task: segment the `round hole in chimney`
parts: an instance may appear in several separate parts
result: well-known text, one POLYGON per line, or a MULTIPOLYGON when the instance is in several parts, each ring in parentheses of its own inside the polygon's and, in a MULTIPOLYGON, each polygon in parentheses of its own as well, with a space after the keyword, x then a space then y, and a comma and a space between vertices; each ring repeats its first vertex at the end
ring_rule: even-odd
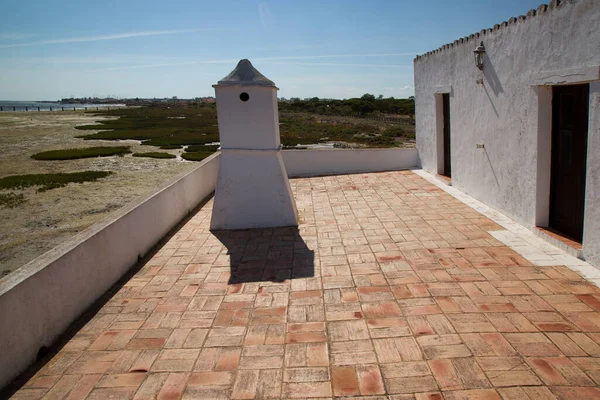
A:
POLYGON ((241 93, 239 97, 241 101, 245 102, 249 100, 249 94, 245 92, 241 93))

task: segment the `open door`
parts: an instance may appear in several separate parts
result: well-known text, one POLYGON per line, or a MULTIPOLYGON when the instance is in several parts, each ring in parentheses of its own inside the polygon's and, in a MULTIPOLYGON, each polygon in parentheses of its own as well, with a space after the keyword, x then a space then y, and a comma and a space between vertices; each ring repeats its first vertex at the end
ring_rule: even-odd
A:
POLYGON ((587 149, 589 94, 589 84, 582 85, 558 86, 553 88, 552 125, 552 148, 549 227, 581 243, 583 238, 587 149))
POLYGON ((451 177, 451 150, 450 152, 451 144, 450 115, 450 106, 449 93, 442 94, 443 102, 443 155, 444 159, 443 166, 443 175, 447 177, 451 177))

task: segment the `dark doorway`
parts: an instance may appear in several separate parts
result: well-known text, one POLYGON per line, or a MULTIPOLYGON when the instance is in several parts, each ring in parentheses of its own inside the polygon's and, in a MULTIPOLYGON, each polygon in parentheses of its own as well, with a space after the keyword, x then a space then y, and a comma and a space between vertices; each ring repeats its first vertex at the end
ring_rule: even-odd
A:
POLYGON ((549 221, 550 227, 578 242, 582 242, 583 236, 587 148, 589 93, 589 84, 581 85, 559 86, 553 88, 552 133, 551 184, 550 193, 550 210, 549 221))
POLYGON ((449 93, 442 94, 443 102, 443 144, 444 164, 443 162, 444 169, 442 175, 449 177, 451 177, 451 152, 450 150, 451 146, 450 113, 450 106, 449 93))

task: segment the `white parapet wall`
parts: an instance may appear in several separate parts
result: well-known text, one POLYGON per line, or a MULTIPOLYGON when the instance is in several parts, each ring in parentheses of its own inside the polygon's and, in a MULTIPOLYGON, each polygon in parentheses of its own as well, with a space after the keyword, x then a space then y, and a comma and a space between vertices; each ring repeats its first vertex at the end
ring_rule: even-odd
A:
MULTIPOLYGON (((148 197, 135 201, 107 220, 94 225, 0 280, 0 389, 7 385, 35 361, 40 348, 51 346, 61 334, 120 279, 172 229, 215 190, 218 173, 220 152, 201 162, 197 168, 171 181, 148 197)), ((331 150, 294 150, 281 152, 289 176, 293 177, 387 171, 415 168, 418 164, 417 149, 371 149, 351 150, 335 149, 331 150)))
POLYGON ((49 346, 88 308, 110 288, 172 229, 214 191, 219 167, 218 153, 202 161, 198 167, 168 183, 149 197, 133 202, 109 219, 94 225, 29 263, 0 281, 0 389, 8 384, 36 360, 39 349, 44 346, 49 346))
POLYGON ((419 164, 419 157, 416 149, 408 149, 392 148, 390 149, 334 149, 312 150, 288 150, 282 151, 283 160, 289 177, 297 177, 329 175, 398 170, 416 168, 419 164))

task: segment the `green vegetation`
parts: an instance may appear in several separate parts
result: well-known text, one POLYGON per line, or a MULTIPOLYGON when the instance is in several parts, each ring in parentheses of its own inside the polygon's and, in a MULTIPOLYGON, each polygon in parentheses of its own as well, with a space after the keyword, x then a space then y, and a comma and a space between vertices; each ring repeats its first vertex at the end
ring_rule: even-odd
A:
POLYGON ((116 146, 114 147, 94 147, 74 149, 67 149, 48 151, 37 153, 32 155, 31 158, 38 160, 66 160, 97 157, 103 157, 117 155, 121 156, 130 153, 129 147, 123 146, 116 146))
POLYGON ((392 137, 385 137, 380 134, 380 127, 375 124, 370 124, 362 121, 358 122, 349 122, 342 120, 331 123, 324 121, 320 121, 317 116, 309 115, 290 114, 281 116, 280 121, 281 142, 284 147, 290 146, 310 144, 332 141, 356 143, 360 143, 368 147, 390 147, 395 146, 395 139, 392 137))
POLYGON ((382 132, 382 136, 389 137, 402 137, 414 139, 415 135, 414 131, 412 132, 408 132, 405 127, 404 127, 396 125, 394 126, 389 127, 382 132))
POLYGON ((110 171, 83 171, 85 172, 67 173, 43 174, 37 174, 17 175, 0 178, 0 189, 23 189, 34 186, 39 186, 38 192, 42 192, 48 190, 63 187, 70 183, 75 183, 92 182, 112 174, 110 171))
POLYGON ((0 207, 11 208, 13 208, 19 205, 24 203, 25 201, 23 194, 7 193, 6 194, 0 193, 0 207))
POLYGON ((148 158, 167 159, 172 159, 176 158, 176 155, 170 153, 162 152, 147 152, 145 153, 135 153, 134 152, 133 157, 144 157, 148 158))
POLYGON ((201 161, 209 156, 214 153, 209 151, 205 151, 203 152, 185 152, 182 154, 182 158, 183 158, 190 161, 201 161))
MULTIPOLYGON (((355 143, 365 147, 392 147, 400 145, 408 139, 414 136, 414 99, 396 99, 366 94, 359 99, 331 100, 314 98, 308 100, 292 99, 279 102, 281 142, 284 147, 329 142, 355 143)), ((217 151, 218 146, 205 144, 219 141, 215 103, 198 105, 192 103, 178 107, 170 106, 153 106, 128 109, 105 110, 92 113, 103 116, 119 116, 114 120, 98 121, 98 125, 78 126, 82 130, 101 130, 101 132, 80 136, 86 140, 102 139, 107 140, 117 140, 132 139, 141 140, 142 144, 156 146, 162 149, 177 149, 188 146, 182 156, 186 159, 200 160, 206 156, 190 154, 217 151)))
POLYGON ((407 99, 383 98, 382 94, 377 97, 368 93, 359 98, 355 98, 344 100, 340 100, 320 99, 316 97, 310 99, 304 100, 297 98, 293 98, 279 104, 280 111, 305 112, 324 115, 352 115, 356 114, 365 115, 376 112, 386 114, 414 115, 415 105, 414 99, 407 99))
POLYGON ((164 146, 203 144, 218 141, 218 133, 216 111, 215 106, 206 104, 202 107, 174 108, 154 106, 128 109, 107 110, 93 113, 104 116, 117 116, 121 118, 114 120, 98 121, 99 125, 92 125, 78 126, 77 129, 84 130, 105 130, 94 134, 79 136, 87 140, 99 139, 110 140, 130 139, 141 140, 145 145, 164 146))
POLYGON ((221 145, 191 145, 187 147, 185 151, 188 152, 204 152, 206 151, 213 152, 217 151, 220 146, 221 145))

